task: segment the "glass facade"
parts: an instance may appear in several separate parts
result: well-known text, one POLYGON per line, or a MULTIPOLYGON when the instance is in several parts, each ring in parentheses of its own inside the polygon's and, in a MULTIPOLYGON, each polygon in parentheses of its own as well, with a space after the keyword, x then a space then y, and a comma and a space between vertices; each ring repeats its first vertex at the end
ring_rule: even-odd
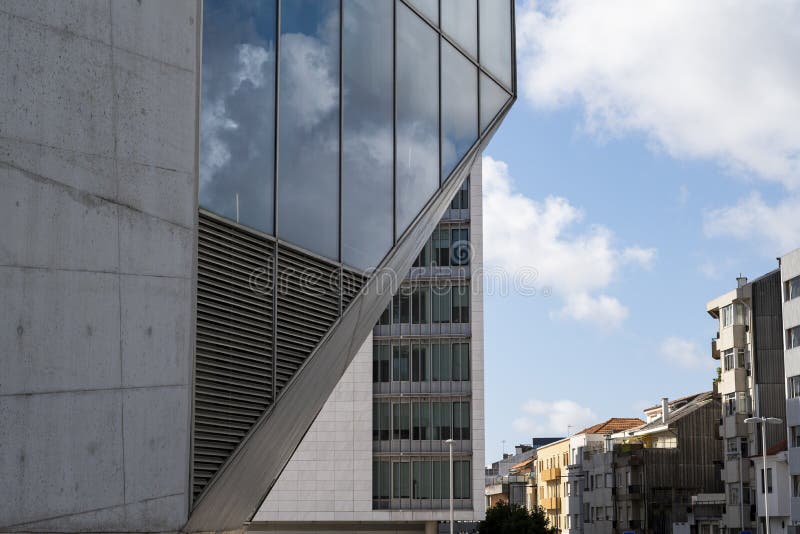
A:
POLYGON ((512 0, 266 0, 258 2, 206 0, 203 5, 203 61, 199 203, 204 209, 338 263, 362 270, 376 267, 475 144, 486 127, 512 98, 512 0))

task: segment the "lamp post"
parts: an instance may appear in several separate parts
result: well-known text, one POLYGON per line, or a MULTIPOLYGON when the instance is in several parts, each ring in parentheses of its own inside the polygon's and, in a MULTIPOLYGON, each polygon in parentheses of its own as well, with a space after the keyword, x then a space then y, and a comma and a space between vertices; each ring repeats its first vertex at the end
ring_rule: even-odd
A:
POLYGON ((762 456, 763 460, 762 471, 762 477, 764 498, 765 516, 765 534, 770 534, 768 502, 768 489, 767 472, 766 459, 767 455, 766 446, 766 424, 780 424, 784 422, 779 418, 758 416, 760 417, 750 417, 745 419, 744 422, 748 424, 753 423, 762 423, 762 456))
POLYGON ((449 512, 450 534, 454 534, 454 484, 453 461, 453 451, 454 439, 449 439, 445 441, 449 447, 449 485, 450 489, 449 494, 449 512))

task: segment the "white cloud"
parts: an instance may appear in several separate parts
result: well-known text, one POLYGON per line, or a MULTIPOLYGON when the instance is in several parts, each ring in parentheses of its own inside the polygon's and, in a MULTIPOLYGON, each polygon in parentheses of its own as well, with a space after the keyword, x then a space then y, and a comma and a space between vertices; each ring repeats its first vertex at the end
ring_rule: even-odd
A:
POLYGON ((687 340, 683 338, 672 336, 664 339, 661 344, 660 349, 660 353, 663 359, 679 367, 690 369, 699 369, 713 367, 712 363, 713 361, 709 352, 701 350, 695 342, 687 340))
POLYGON ((797 213, 800 205, 800 195, 793 195, 774 205, 767 204, 758 193, 753 192, 750 196, 741 200, 737 205, 716 209, 707 213, 704 218, 704 234, 709 237, 731 237, 742 240, 752 240, 760 242, 770 253, 776 256, 793 250, 800 246, 800 218, 797 213))
POLYGON ((599 134, 644 133, 655 146, 677 157, 714 159, 725 168, 780 183, 791 189, 800 188, 800 73, 796 57, 800 46, 800 3, 783 0, 702 2, 691 0, 658 0, 650 3, 637 0, 555 0, 551 2, 527 1, 517 13, 519 72, 522 95, 536 106, 555 107, 579 102, 585 108, 587 129, 599 134))
POLYGON ((581 226, 585 214, 562 197, 548 196, 542 201, 533 200, 514 190, 507 164, 485 155, 483 162, 485 260, 488 268, 500 268, 514 274, 535 269, 538 289, 549 288, 564 301, 563 308, 554 315, 581 320, 593 321, 606 325, 618 325, 628 314, 627 308, 616 298, 604 292, 623 266, 651 267, 657 251, 638 247, 618 248, 612 231, 600 225, 581 226))
POLYGON ((598 422, 598 417, 592 409, 582 406, 574 401, 568 400, 545 401, 537 400, 530 400, 522 406, 523 415, 515 419, 511 424, 516 431, 534 436, 565 436, 569 431, 574 433, 598 422))

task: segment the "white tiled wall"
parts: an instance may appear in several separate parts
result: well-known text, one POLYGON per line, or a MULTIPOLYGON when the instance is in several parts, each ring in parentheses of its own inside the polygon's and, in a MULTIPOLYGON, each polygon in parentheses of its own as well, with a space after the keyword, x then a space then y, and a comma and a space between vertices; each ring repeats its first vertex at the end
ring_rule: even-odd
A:
POLYGON ((371 492, 372 446, 372 335, 370 334, 336 387, 282 474, 256 514, 254 521, 348 521, 371 518, 372 508, 371 492))

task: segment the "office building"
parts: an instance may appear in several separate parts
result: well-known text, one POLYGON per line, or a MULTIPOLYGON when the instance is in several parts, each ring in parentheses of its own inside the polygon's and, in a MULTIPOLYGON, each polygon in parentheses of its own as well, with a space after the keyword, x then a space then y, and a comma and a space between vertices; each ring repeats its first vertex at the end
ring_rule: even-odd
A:
MULTIPOLYGON (((8 327, 1 339, 0 422, 5 442, 0 451, 0 530, 15 532, 235 531, 248 527, 304 442, 345 444, 347 436, 312 431, 316 419, 327 424, 349 412, 372 422, 371 362, 376 322, 458 195, 479 195, 480 178, 463 185, 479 166, 481 153, 516 97, 512 1, 363 0, 161 1, 47 0, 40 2, 0 1, 0 31, 6 38, 0 62, 3 124, 0 128, 0 295, 8 327)), ((451 383, 441 402, 459 403, 459 421, 469 421, 469 439, 457 444, 463 485, 460 514, 472 517, 482 508, 483 470, 471 458, 482 451, 482 378, 474 323, 470 331, 447 334, 470 341, 470 380, 451 383)), ((365 443, 350 441, 351 465, 343 458, 337 469, 365 478, 370 507, 375 449, 370 431, 365 443), (367 466, 354 464, 364 447, 367 466)), ((479 288, 469 296, 456 289, 459 309, 478 310, 479 288)), ((421 462, 438 460, 441 450, 419 449, 421 462)), ((470 198, 470 224, 477 224, 481 203, 470 198)), ((425 530, 432 520, 415 518, 408 528, 425 530)), ((304 453, 328 455, 323 445, 304 453)))

